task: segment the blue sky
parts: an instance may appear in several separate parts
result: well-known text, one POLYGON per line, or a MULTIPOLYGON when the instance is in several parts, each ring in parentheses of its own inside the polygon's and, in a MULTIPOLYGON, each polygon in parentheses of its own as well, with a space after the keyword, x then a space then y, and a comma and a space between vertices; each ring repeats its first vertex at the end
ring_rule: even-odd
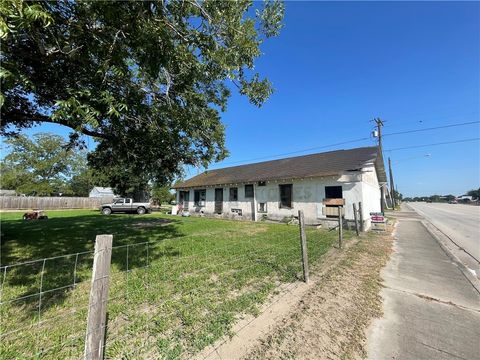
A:
MULTIPOLYGON (((211 168, 237 165, 261 158, 275 159, 275 155, 324 146, 360 138, 368 138, 374 125, 369 121, 376 116, 385 120, 384 133, 388 133, 468 122, 480 121, 480 3, 473 2, 286 2, 285 28, 279 37, 268 40, 262 47, 264 55, 256 64, 256 69, 271 80, 276 91, 263 107, 257 108, 235 92, 231 99, 227 112, 222 115, 226 128, 226 144, 232 156, 218 164, 212 164, 211 168)), ((457 195, 480 186, 480 142, 468 142, 385 152, 386 157, 391 156, 399 191, 408 196, 451 193, 457 195)), ((480 128, 477 124, 385 137, 384 150, 480 137, 480 128)), ((301 152, 296 155, 330 150, 376 144, 372 138, 354 143, 301 152)), ((65 134, 68 132, 52 125, 43 125, 27 132, 49 131, 65 134)), ((196 174, 196 169, 188 169, 189 177, 196 174)))

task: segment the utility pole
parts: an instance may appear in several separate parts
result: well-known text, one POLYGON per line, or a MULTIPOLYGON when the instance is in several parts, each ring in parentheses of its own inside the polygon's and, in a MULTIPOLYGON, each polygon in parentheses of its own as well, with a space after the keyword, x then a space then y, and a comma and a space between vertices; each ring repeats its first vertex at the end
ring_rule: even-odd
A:
MULTIPOLYGON (((376 118, 372 120, 376 123, 377 131, 378 145, 380 154, 383 160, 383 158, 382 153, 383 155, 382 146, 382 130, 383 122, 380 118, 376 118)), ((380 204, 381 208, 381 212, 384 213, 385 208, 384 203, 384 188, 383 184, 380 188, 381 195, 380 204)))
POLYGON ((392 205, 394 211, 395 209, 396 202, 395 195, 395 189, 394 185, 393 174, 391 164, 391 160, 389 156, 388 160, 389 172, 390 182, 390 186, 392 205))

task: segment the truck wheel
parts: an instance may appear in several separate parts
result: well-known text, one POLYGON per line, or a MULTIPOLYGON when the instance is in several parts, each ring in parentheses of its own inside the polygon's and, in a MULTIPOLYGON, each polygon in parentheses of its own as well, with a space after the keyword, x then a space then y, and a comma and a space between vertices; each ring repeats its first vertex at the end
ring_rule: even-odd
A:
POLYGON ((110 208, 107 207, 102 209, 102 214, 105 215, 110 215, 112 211, 110 208))
POLYGON ((146 209, 143 207, 138 207, 137 210, 137 214, 142 215, 146 213, 146 209))

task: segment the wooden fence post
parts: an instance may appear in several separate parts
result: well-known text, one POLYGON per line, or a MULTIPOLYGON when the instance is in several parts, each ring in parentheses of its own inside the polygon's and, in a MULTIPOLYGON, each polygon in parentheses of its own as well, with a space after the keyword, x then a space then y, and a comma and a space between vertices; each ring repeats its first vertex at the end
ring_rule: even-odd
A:
POLYGON ((353 203, 353 208, 354 218, 355 226, 356 236, 359 236, 359 230, 357 212, 357 208, 355 203, 353 203))
POLYGON ((309 280, 308 254, 307 251, 307 246, 305 228, 304 218, 304 214, 302 210, 298 211, 299 224, 300 234, 300 238, 302 257, 303 270, 304 280, 307 284, 309 280))
POLYGON ((93 266, 92 280, 89 303, 87 326, 85 342, 84 360, 103 360, 107 308, 107 304, 109 285, 109 276, 112 248, 113 235, 98 235, 96 238, 93 266))
POLYGON ((342 249, 343 235, 343 207, 341 206, 338 207, 339 226, 339 248, 342 249))
POLYGON ((358 208, 359 213, 360 227, 360 231, 363 232, 364 232, 364 221, 362 207, 362 202, 359 202, 359 210, 358 208))

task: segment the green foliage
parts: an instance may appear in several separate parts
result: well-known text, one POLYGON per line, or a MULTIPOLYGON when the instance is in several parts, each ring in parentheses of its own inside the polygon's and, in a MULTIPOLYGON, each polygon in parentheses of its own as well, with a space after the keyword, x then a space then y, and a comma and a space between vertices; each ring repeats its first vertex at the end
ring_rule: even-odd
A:
POLYGON ((94 186, 108 187, 110 182, 108 176, 105 174, 94 170, 89 167, 87 161, 87 155, 85 152, 78 156, 74 159, 72 175, 68 181, 68 185, 73 195, 83 197, 87 197, 94 186))
POLYGON ((60 136, 49 133, 41 133, 35 135, 31 138, 21 135, 7 139, 5 143, 10 147, 10 152, 0 163, 0 171, 2 179, 2 188, 15 190, 19 193, 42 196, 55 195, 61 192, 63 196, 87 196, 94 186, 108 186, 109 180, 104 173, 90 169, 87 163, 87 151, 72 149, 66 141, 60 136))
POLYGON ((15 189, 18 193, 22 193, 34 195, 50 195, 54 193, 62 193, 67 195, 72 193, 68 186, 68 180, 73 173, 76 165, 80 160, 81 155, 69 148, 64 140, 61 136, 45 133, 35 134, 32 139, 24 135, 21 135, 7 139, 6 143, 10 148, 10 152, 1 163, 2 187, 9 189, 15 189))
POLYGON ((160 205, 163 204, 170 204, 174 199, 175 201, 175 195, 170 191, 170 187, 168 186, 154 185, 152 189, 152 201, 160 205))
POLYGON ((476 189, 476 190, 474 189, 467 192, 467 195, 472 196, 473 199, 476 200, 480 199, 480 188, 476 189))
POLYGON ((89 159, 91 165, 105 174, 116 174, 110 183, 124 193, 130 186, 124 178, 118 179, 117 170, 126 171, 131 179, 135 174, 143 184, 153 181, 161 183, 171 182, 181 171, 183 165, 205 165, 226 156, 224 129, 220 115, 226 108, 231 89, 236 88, 258 107, 273 93, 271 83, 254 70, 255 61, 262 55, 260 47, 266 38, 278 35, 282 25, 284 5, 277 1, 266 1, 262 10, 253 15, 251 1, 86 1, 34 2, 19 0, 3 0, 0 5, 2 46, 1 85, 3 98, 1 133, 9 136, 21 129, 43 122, 57 123, 72 128, 71 143, 81 144, 81 134, 95 137, 99 145, 89 159))
POLYGON ((394 196, 396 200, 400 200, 400 202, 403 198, 403 194, 400 193, 396 190, 394 190, 394 196))
POLYGON ((52 17, 40 4, 32 3, 27 3, 26 1, 18 0, 9 0, 0 2, 0 14, 2 15, 0 18, 0 39, 5 40, 10 35, 14 35, 23 29, 31 28, 37 25, 47 27, 52 23, 52 17))

